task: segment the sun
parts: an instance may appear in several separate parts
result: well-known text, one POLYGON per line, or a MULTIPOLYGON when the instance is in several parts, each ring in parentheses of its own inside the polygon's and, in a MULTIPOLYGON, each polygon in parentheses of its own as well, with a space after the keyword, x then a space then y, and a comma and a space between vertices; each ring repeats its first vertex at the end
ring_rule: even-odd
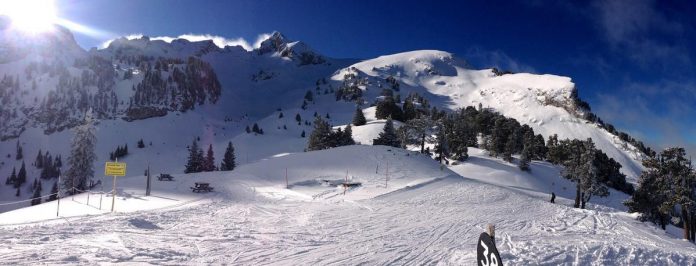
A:
POLYGON ((57 20, 56 10, 53 0, 0 0, 0 15, 5 15, 10 18, 12 27, 24 31, 32 33, 39 33, 49 31, 52 29, 57 20))

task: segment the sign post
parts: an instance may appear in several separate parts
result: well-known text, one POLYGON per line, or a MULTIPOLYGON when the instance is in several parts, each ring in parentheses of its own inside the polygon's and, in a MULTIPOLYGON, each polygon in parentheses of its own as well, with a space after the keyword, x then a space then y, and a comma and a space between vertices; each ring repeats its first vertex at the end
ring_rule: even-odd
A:
POLYGON ((116 187, 116 177, 119 176, 125 176, 126 172, 126 163, 118 163, 117 157, 115 162, 106 162, 105 165, 105 175, 108 176, 113 176, 112 202, 112 205, 111 212, 114 212, 115 205, 116 187))
POLYGON ((62 186, 60 175, 58 177, 58 184, 57 201, 57 205, 56 216, 59 217, 60 197, 61 199, 60 190, 61 192, 60 186, 62 186))
POLYGON ((150 196, 151 190, 151 183, 150 166, 148 161, 147 174, 146 191, 146 196, 150 196))

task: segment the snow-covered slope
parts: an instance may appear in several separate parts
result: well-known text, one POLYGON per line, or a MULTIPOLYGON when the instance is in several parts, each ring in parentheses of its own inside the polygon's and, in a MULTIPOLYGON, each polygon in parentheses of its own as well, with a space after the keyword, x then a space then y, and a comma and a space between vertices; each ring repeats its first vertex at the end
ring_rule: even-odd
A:
POLYGON ((467 265, 475 262, 476 240, 488 222, 496 225, 496 244, 506 265, 554 264, 583 265, 688 265, 696 263, 693 245, 640 222, 613 206, 622 199, 618 193, 604 201, 590 202, 588 210, 574 209, 564 190, 573 191, 572 184, 554 174, 558 168, 544 163, 532 163, 532 174, 521 173, 515 166, 472 149, 469 162, 453 167, 454 172, 421 154, 378 146, 348 146, 322 151, 281 155, 241 166, 235 171, 183 175, 175 173, 175 181, 154 181, 153 196, 144 196, 142 176, 122 177, 116 215, 98 210, 98 195, 93 195, 88 206, 85 194, 61 200, 62 219, 55 219, 55 202, 0 214, 0 261, 11 264, 37 263, 50 264, 78 263, 83 264, 115 263, 276 265, 381 264, 413 264, 467 265), (195 194, 185 191, 195 181, 209 181, 217 192, 206 194, 195 194), (344 191, 338 183, 347 178, 352 182, 360 182, 361 186, 344 191), (559 197, 554 205, 548 202, 549 191, 556 191, 559 197))
POLYGON ((573 95, 575 84, 567 77, 552 75, 540 75, 524 73, 499 75, 492 69, 476 70, 471 68, 462 60, 447 52, 431 50, 422 50, 383 56, 357 63, 339 71, 332 76, 332 80, 342 82, 347 74, 353 74, 364 84, 360 88, 364 90, 364 98, 370 101, 378 97, 387 77, 394 77, 400 84, 400 95, 405 96, 412 92, 416 92, 425 97, 435 106, 452 110, 469 106, 491 108, 508 117, 514 118, 523 124, 527 124, 546 138, 557 133, 560 139, 569 138, 585 139, 592 138, 599 149, 603 150, 608 156, 623 165, 622 172, 635 182, 642 169, 642 153, 630 144, 623 141, 596 125, 578 117, 584 111, 574 106, 573 95))

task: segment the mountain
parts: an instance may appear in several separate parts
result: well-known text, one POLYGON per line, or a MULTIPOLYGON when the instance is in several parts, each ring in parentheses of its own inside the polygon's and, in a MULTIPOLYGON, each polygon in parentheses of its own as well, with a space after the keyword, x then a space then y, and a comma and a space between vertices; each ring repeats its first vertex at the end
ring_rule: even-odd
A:
MULTIPOLYGON (((35 37, 43 39, 26 56, 0 65, 5 78, 0 84, 0 99, 7 105, 0 105, 0 116, 5 117, 0 124, 2 159, 0 163, 0 177, 7 177, 25 161, 30 181, 22 187, 29 191, 29 182, 41 176, 42 170, 32 166, 39 151, 66 159, 72 133, 69 129, 79 123, 87 110, 92 109, 98 119, 97 152, 100 162, 108 159, 117 147, 130 144, 130 155, 120 159, 129 164, 129 173, 142 173, 148 164, 159 172, 181 172, 186 158, 186 147, 196 138, 205 147, 211 144, 219 159, 228 141, 234 141, 240 161, 252 162, 283 153, 302 152, 306 147, 306 138, 301 137, 302 131, 308 136, 312 129, 311 123, 315 114, 328 117, 331 125, 338 126, 350 123, 356 102, 337 99, 336 94, 350 84, 362 92, 365 103, 370 104, 381 97, 381 86, 398 86, 397 94, 404 96, 414 92, 426 98, 437 108, 451 110, 480 104, 526 124, 546 137, 556 133, 561 138, 592 138, 605 153, 623 165, 622 172, 634 180, 641 171, 641 152, 631 144, 609 133, 599 125, 581 118, 587 111, 577 104, 575 87, 570 78, 550 75, 504 74, 494 69, 474 70, 464 60, 446 52, 429 50, 408 52, 361 61, 331 58, 320 54, 302 42, 290 40, 280 33, 273 33, 252 52, 237 46, 218 47, 211 41, 190 42, 179 38, 170 42, 143 37, 135 39, 118 38, 104 49, 78 50, 73 38, 64 31, 35 37), (70 53, 61 53, 61 58, 39 57, 34 55, 51 52, 45 49, 67 49, 70 53), (257 124, 266 134, 245 134, 245 128, 257 124), (15 160, 15 149, 18 144, 23 147, 24 160, 15 160), (134 148, 141 138, 147 144, 145 149, 134 148), (303 98, 309 90, 315 98, 307 101, 303 98), (297 114, 302 122, 294 121, 297 114)), ((361 143, 369 145, 380 131, 384 121, 374 119, 374 107, 365 106, 366 115, 373 120, 368 125, 352 128, 357 133, 365 133, 361 143)), ((0 202, 18 199, 12 186, 0 186, 0 202)), ((44 176, 43 187, 50 187, 55 180, 55 176, 44 176)), ((30 197, 30 191, 21 193, 20 198, 30 197)), ((9 53, 12 57, 19 58, 16 53, 9 53)), ((95 171, 100 174, 100 163, 95 171)))
POLYGON ((398 93, 403 96, 416 93, 427 98, 431 105, 452 111, 469 106, 490 108, 508 117, 516 118, 520 123, 530 125, 536 133, 540 133, 546 138, 557 133, 560 139, 583 139, 592 138, 596 145, 610 157, 623 165, 622 172, 635 182, 643 168, 641 162, 645 155, 640 149, 612 134, 597 123, 584 118, 589 111, 580 104, 577 95, 577 90, 571 78, 553 75, 540 75, 524 73, 504 74, 495 69, 474 70, 464 61, 447 52, 430 50, 423 50, 384 56, 360 62, 338 71, 331 79, 343 83, 348 79, 361 81, 359 88, 364 91, 363 99, 372 99, 379 97, 382 92, 381 87, 388 84, 387 79, 392 78, 400 84, 398 93))
POLYGON ((506 72, 495 69, 476 69, 451 53, 433 50, 412 51, 365 60, 339 59, 323 55, 301 41, 293 41, 276 31, 251 52, 237 46, 218 47, 212 41, 117 39, 104 49, 81 50, 68 31, 62 29, 35 37, 6 32, 0 40, 0 153, 0 177, 7 177, 24 163, 28 181, 17 188, 0 184, 0 234, 8 240, 0 244, 0 260, 15 264, 25 264, 28 258, 44 264, 78 263, 253 264, 267 263, 292 264, 469 264, 475 259, 474 242, 486 223, 494 223, 499 233, 496 241, 505 264, 693 264, 695 256, 691 244, 678 240, 678 228, 670 225, 666 232, 638 222, 622 203, 629 196, 612 188, 607 198, 593 198, 586 209, 571 208, 576 185, 559 174, 563 167, 542 161, 531 161, 530 172, 519 171, 517 164, 487 155, 486 151, 470 146, 468 160, 444 165, 414 150, 371 145, 386 123, 377 117, 377 105, 388 97, 418 99, 419 107, 453 111, 468 107, 493 111, 527 125, 546 138, 556 133, 560 138, 592 139, 598 148, 622 165, 621 171, 633 182, 641 171, 640 160, 651 152, 639 142, 592 114, 588 104, 579 99, 576 86, 569 77, 506 72), (57 181, 57 168, 64 173, 74 126, 79 125, 88 109, 98 118, 94 187, 88 192, 63 199, 56 219, 57 201, 29 207, 34 184, 40 185, 44 196, 57 181), (351 121, 357 105, 363 110, 367 124, 351 128, 357 145, 305 152, 315 117, 321 116, 335 128, 345 128, 351 121), (210 146, 218 163, 229 142, 234 143, 237 166, 236 170, 183 174, 189 147, 195 140, 205 151, 210 146), (129 153, 118 160, 127 163, 127 175, 117 179, 117 198, 108 196, 112 178, 102 175, 103 163, 126 146, 129 153), (153 194, 145 197, 145 170, 153 174, 170 173, 175 181, 153 181, 153 194), (196 195, 188 189, 194 182, 210 182, 216 192, 196 195), (109 201, 114 200, 117 214, 109 216, 109 201), (552 191, 558 196, 555 205, 547 202, 552 191), (264 133, 246 132, 254 125, 264 133), (17 147, 21 147, 23 158, 17 159, 17 147))

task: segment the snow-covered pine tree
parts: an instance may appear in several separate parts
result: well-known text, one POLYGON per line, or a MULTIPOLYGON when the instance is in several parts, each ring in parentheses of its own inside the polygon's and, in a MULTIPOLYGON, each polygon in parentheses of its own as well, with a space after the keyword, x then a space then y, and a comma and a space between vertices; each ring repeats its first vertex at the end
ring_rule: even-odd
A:
POLYGON ((62 186, 68 191, 73 191, 72 188, 74 187, 81 190, 86 190, 89 182, 94 175, 94 171, 93 167, 94 161, 98 158, 95 152, 96 142, 97 142, 91 108, 85 115, 84 121, 82 125, 75 127, 75 134, 72 141, 70 156, 68 158, 68 167, 69 167, 64 176, 62 186))
POLYGON ((297 120, 298 125, 300 125, 302 120, 302 119, 299 113, 297 113, 295 117, 296 122, 297 120))
POLYGON ((352 120, 352 124, 356 126, 361 126, 366 124, 366 122, 367 122, 362 109, 359 107, 357 107, 354 115, 352 120))
POLYGON ((304 130, 301 132, 301 138, 305 138, 306 134, 304 130))
POLYGON ((445 127, 444 125, 440 125, 436 134, 436 144, 434 148, 434 152, 439 155, 435 158, 437 158, 440 164, 442 164, 443 160, 445 160, 448 155, 449 157, 449 151, 450 153, 448 141, 445 132, 445 127))
POLYGON ((661 154, 655 157, 649 157, 642 162, 646 169, 639 175, 638 183, 638 187, 628 200, 624 203, 628 208, 630 213, 637 212, 641 214, 637 217, 642 221, 650 221, 659 226, 664 230, 669 223, 670 209, 660 208, 666 204, 671 193, 669 188, 669 183, 664 174, 664 161, 661 154))
POLYGON ((215 164, 214 153, 212 148, 212 144, 209 144, 208 150, 207 151, 206 156, 203 163, 202 170, 205 171, 215 171, 215 164))
POLYGON ((236 166, 236 162, 234 146, 233 146, 232 142, 228 142, 228 145, 225 152, 221 165, 220 170, 223 171, 229 171, 233 170, 236 166))
POLYGON ((427 116, 422 116, 422 117, 410 120, 403 126, 405 131, 403 135, 402 139, 407 139, 408 143, 403 144, 418 144, 421 148, 420 152, 425 154, 425 143, 431 141, 436 141, 431 136, 431 132, 436 123, 427 116))
POLYGON ((605 197, 609 195, 608 188, 605 183, 601 182, 598 177, 598 170, 595 164, 597 151, 591 138, 589 138, 583 142, 583 152, 581 156, 582 165, 580 171, 580 183, 578 184, 581 188, 581 209, 585 209, 586 203, 594 196, 605 197))
POLYGON ((393 122, 391 118, 387 118, 386 122, 382 132, 379 134, 377 138, 373 140, 373 145, 382 145, 396 147, 401 147, 401 144, 394 128, 393 122))

